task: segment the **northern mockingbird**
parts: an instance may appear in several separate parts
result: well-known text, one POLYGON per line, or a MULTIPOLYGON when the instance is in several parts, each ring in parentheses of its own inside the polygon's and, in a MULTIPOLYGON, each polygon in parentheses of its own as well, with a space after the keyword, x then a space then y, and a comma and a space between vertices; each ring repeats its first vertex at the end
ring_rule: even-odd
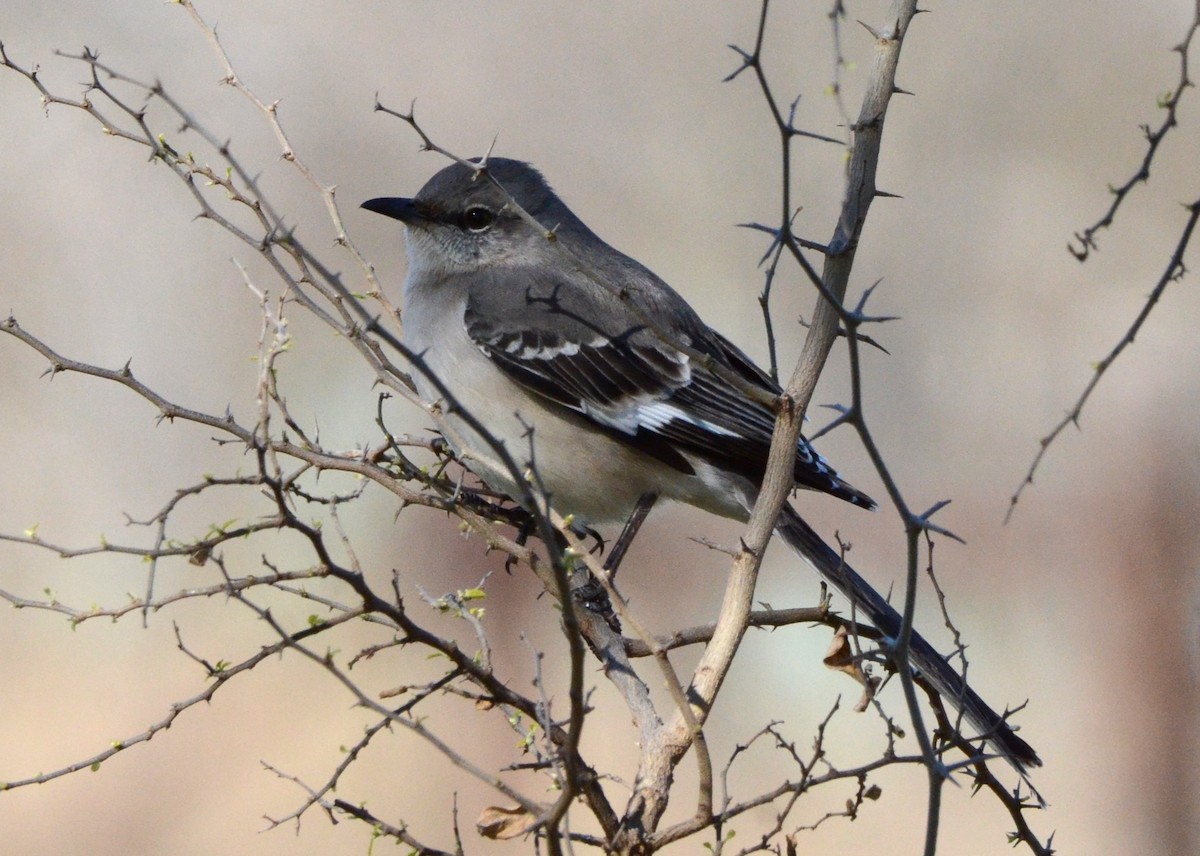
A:
MULTIPOLYGON (((362 206, 405 223, 408 263, 404 300, 405 342, 462 408, 468 410, 522 467, 533 466, 555 510, 593 524, 624 519, 647 494, 681 502, 745 522, 763 477, 776 418, 770 404, 781 388, 737 347, 705 324, 683 298, 645 267, 602 242, 558 197, 536 169, 520 161, 491 157, 475 168, 458 162, 435 174, 414 198, 375 198, 362 206)), ((943 657, 914 630, 910 644, 910 663, 1019 771, 1040 763, 1036 752, 968 686, 943 657)), ((778 536, 852 602, 855 611, 893 639, 901 625, 900 615, 802 520, 786 503, 776 525, 778 536)), ((488 485, 511 496, 521 496, 511 468, 500 463, 486 440, 451 408, 445 407, 448 440, 488 485)), ((794 468, 795 486, 827 493, 861 507, 874 508, 875 502, 848 483, 801 437, 794 468)), ((431 406, 446 398, 428 376, 413 372, 419 394, 431 406)))

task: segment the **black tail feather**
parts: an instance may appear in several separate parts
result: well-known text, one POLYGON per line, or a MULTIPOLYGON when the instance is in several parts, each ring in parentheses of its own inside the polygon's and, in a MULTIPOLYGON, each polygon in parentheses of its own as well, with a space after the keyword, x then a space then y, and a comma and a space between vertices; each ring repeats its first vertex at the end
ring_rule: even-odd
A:
MULTIPOLYGON (((1040 766, 1042 762, 1033 748, 1015 733, 1006 721, 966 684, 962 677, 937 650, 914 629, 911 634, 909 648, 910 665, 935 687, 942 697, 962 713, 967 722, 1023 776, 1031 766, 1040 766)), ((818 571, 821 576, 852 602, 855 610, 886 636, 895 638, 900 632, 901 616, 891 605, 810 527, 790 506, 785 504, 776 525, 776 531, 789 547, 818 571)))

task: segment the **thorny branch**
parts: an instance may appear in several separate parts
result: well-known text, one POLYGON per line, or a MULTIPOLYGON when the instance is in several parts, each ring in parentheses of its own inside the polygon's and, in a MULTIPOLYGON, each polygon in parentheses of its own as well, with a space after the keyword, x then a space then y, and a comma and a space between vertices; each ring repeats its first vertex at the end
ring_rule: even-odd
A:
MULTIPOLYGON (((855 309, 843 304, 859 235, 873 198, 894 195, 880 190, 874 181, 884 122, 891 95, 905 92, 896 83, 895 72, 901 46, 917 4, 894 2, 881 29, 866 28, 876 40, 874 62, 860 115, 850 127, 853 134, 845 200, 835 235, 825 247, 796 238, 792 232, 793 207, 789 200, 791 143, 795 106, 785 121, 763 71, 761 50, 769 0, 764 0, 755 49, 747 52, 736 48, 744 63, 731 77, 748 68, 753 69, 781 136, 782 210, 777 228, 748 224, 772 236, 772 244, 763 258, 772 260, 762 301, 769 337, 773 331, 766 303, 780 247, 786 248, 817 289, 819 300, 800 363, 787 392, 796 392, 801 414, 835 338, 843 332, 849 345, 852 404, 842 412, 835 424, 849 423, 854 427, 904 525, 907 538, 907 570, 900 633, 887 655, 898 672, 929 781, 925 852, 929 856, 936 851, 942 788, 951 771, 942 761, 926 729, 907 657, 917 592, 919 536, 935 533, 955 538, 954 534, 932 523, 931 516, 943 503, 920 515, 909 508, 871 432, 865 417, 859 328, 866 323, 890 319, 865 315, 865 307, 874 287, 867 289, 855 309), (826 264, 821 274, 806 259, 805 250, 823 250, 826 264)), ((836 1, 829 16, 833 20, 838 70, 841 66, 839 21, 845 10, 836 1)), ((769 350, 774 354, 774 342, 768 341, 769 350)))
POLYGON ((1158 128, 1152 129, 1148 123, 1140 126, 1147 145, 1142 161, 1135 172, 1119 187, 1109 186, 1112 197, 1109 207, 1097 221, 1074 235, 1078 247, 1068 243, 1068 249, 1077 260, 1083 262, 1088 259, 1092 250, 1098 249, 1095 237, 1098 232, 1111 226, 1117 212, 1136 185, 1149 181, 1151 166, 1162 142, 1171 130, 1178 126, 1177 116, 1179 104, 1184 93, 1194 85, 1189 75, 1189 53, 1192 41, 1200 27, 1200 2, 1197 2, 1193 19, 1183 39, 1172 51, 1179 54, 1179 78, 1173 90, 1160 97, 1157 105, 1166 112, 1158 128))
MULTIPOLYGON (((1184 207, 1188 213, 1174 250, 1163 272, 1131 325, 1110 352, 1093 366, 1092 374, 1084 389, 1071 408, 1049 433, 1039 440, 1039 447, 1023 479, 1010 498, 1004 522, 1010 521, 1024 489, 1032 484, 1034 476, 1050 447, 1070 424, 1079 427, 1083 409, 1104 374, 1121 354, 1134 340, 1169 284, 1183 278, 1187 271, 1184 261, 1200 211, 1200 197, 1184 207)), ((1163 140, 1177 124, 1177 110, 1183 94, 1194 85, 1189 76, 1189 53, 1193 40, 1200 28, 1200 0, 1197 0, 1193 19, 1182 41, 1172 50, 1179 54, 1179 78, 1174 90, 1159 100, 1159 106, 1167 112, 1162 123, 1153 131, 1147 124, 1141 127, 1147 141, 1147 148, 1139 168, 1122 186, 1112 189, 1113 198, 1107 211, 1097 222, 1075 235, 1079 248, 1068 245, 1069 251, 1081 262, 1086 261, 1092 250, 1099 249, 1095 240, 1096 233, 1112 225, 1117 211, 1136 185, 1149 180, 1151 165, 1163 140)))

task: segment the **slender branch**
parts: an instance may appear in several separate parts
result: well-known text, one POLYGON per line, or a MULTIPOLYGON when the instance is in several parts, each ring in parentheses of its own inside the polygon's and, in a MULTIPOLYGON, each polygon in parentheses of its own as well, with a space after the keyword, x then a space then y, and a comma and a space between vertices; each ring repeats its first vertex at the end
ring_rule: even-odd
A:
MULTIPOLYGON (((211 665, 203 661, 210 684, 201 692, 172 704, 167 714, 141 732, 113 741, 108 748, 87 758, 66 765, 53 771, 23 778, 9 780, 0 784, 0 790, 8 790, 31 785, 40 785, 61 777, 84 770, 98 770, 103 763, 117 754, 139 744, 150 741, 158 734, 171 728, 181 715, 200 704, 210 702, 217 693, 234 678, 251 670, 264 661, 277 655, 288 646, 283 642, 263 646, 259 652, 234 665, 225 664, 211 665)), ((321 630, 325 630, 350 620, 356 616, 348 614, 330 620, 321 630)), ((180 649, 185 650, 176 625, 176 633, 180 649)))
POLYGON ((1140 126, 1147 145, 1142 161, 1131 177, 1118 187, 1108 186, 1113 197, 1108 208, 1098 221, 1075 234, 1074 239, 1078 246, 1068 242, 1068 250, 1078 261, 1083 262, 1088 259, 1092 250, 1097 250, 1096 234, 1112 225, 1117 212, 1137 184, 1148 182, 1152 164, 1161 144, 1169 132, 1178 125, 1177 116, 1179 104, 1184 93, 1194 85, 1189 75, 1189 54, 1192 41, 1200 27, 1200 2, 1196 2, 1193 19, 1183 39, 1172 51, 1179 54, 1179 77, 1173 90, 1160 98, 1157 106, 1165 111, 1163 122, 1153 131, 1147 123, 1140 126))
POLYGON ((1126 348, 1133 343, 1137 335, 1169 285, 1181 279, 1187 272, 1184 259, 1197 223, 1200 218, 1200 198, 1186 206, 1188 215, 1176 246, 1167 264, 1150 294, 1130 327, 1105 357, 1093 365, 1092 376, 1070 410, 1039 443, 1039 448, 1022 481, 1010 498, 1005 523, 1009 521, 1025 488, 1032 484, 1034 476, 1051 446, 1069 426, 1081 427, 1079 421, 1083 410, 1102 377, 1126 348))

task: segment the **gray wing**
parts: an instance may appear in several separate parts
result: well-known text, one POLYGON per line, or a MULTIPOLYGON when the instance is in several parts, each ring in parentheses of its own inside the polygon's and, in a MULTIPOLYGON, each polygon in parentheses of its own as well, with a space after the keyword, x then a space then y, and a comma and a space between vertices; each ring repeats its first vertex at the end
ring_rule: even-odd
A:
MULTIPOLYGON (((530 391, 592 420, 597 426, 682 471, 693 472, 689 459, 697 457, 761 482, 776 418, 769 408, 747 397, 731 382, 671 344, 677 342, 763 390, 778 395, 780 388, 734 345, 705 326, 681 298, 656 280, 652 300, 634 288, 619 295, 589 281, 547 276, 543 271, 528 268, 521 276, 523 288, 513 289, 510 278, 519 273, 511 269, 478 279, 468 292, 464 321, 469 337, 505 374, 530 391)), ((875 502, 849 485, 801 437, 795 468, 796 483, 871 508, 875 502)))

